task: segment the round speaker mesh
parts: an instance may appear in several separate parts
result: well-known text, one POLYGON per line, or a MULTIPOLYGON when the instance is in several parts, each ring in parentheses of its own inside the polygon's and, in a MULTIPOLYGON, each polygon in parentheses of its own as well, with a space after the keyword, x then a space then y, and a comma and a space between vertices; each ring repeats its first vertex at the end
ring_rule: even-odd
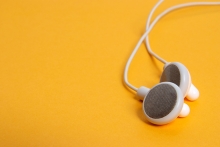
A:
POLYGON ((171 86, 167 84, 163 84, 159 85, 150 90, 150 91, 146 97, 145 98, 143 106, 144 108, 145 113, 150 117, 156 119, 161 118, 169 114, 173 109, 176 103, 177 99, 177 94, 175 89, 171 86))
POLYGON ((180 86, 180 72, 177 66, 175 65, 171 65, 173 64, 169 65, 168 65, 163 72, 161 77, 160 82, 171 82, 177 85, 178 86, 180 86))

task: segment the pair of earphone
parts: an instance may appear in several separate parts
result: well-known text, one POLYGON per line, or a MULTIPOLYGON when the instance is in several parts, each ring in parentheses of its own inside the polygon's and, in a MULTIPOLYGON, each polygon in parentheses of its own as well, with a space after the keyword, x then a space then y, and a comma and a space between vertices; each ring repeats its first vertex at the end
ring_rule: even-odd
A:
POLYGON ((190 110, 189 106, 183 102, 185 97, 189 100, 192 101, 196 100, 199 96, 199 92, 195 86, 192 83, 190 74, 187 68, 182 64, 178 62, 167 62, 152 51, 149 42, 148 34, 152 29, 157 22, 165 15, 171 11, 184 7, 195 6, 220 5, 220 2, 193 2, 179 5, 169 8, 157 16, 150 26, 150 21, 153 14, 156 9, 164 0, 160 0, 153 8, 150 13, 148 18, 146 27, 146 31, 137 44, 130 56, 125 67, 124 74, 124 81, 127 86, 131 89, 137 92, 137 94, 143 101, 143 110, 146 117, 148 121, 154 124, 158 125, 162 125, 170 123, 178 117, 185 117, 189 114, 190 110), (130 64, 132 60, 139 48, 141 44, 145 39, 148 52, 153 56, 160 61, 165 64, 160 80, 160 83, 154 86, 150 89, 144 86, 137 88, 130 84, 127 77, 130 64))

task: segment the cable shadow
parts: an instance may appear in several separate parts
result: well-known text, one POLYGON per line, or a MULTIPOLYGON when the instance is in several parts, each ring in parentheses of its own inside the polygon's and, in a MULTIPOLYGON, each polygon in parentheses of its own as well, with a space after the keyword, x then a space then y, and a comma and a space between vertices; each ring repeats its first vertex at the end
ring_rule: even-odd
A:
MULTIPOLYGON (((145 42, 146 51, 148 54, 151 60, 151 63, 154 65, 155 69, 159 72, 157 73, 162 73, 161 69, 159 67, 156 63, 156 60, 155 59, 148 51, 146 43, 145 42)), ((160 77, 160 74, 158 74, 158 77, 160 77)))
POLYGON ((123 79, 124 79, 124 75, 122 73, 122 78, 121 82, 123 83, 123 87, 127 89, 129 91, 135 95, 136 95, 136 92, 128 87, 125 83, 123 79))
POLYGON ((158 65, 157 66, 156 61, 154 57, 150 54, 149 55, 149 51, 148 54, 150 57, 151 61, 155 68, 158 72, 158 77, 160 78, 162 72, 158 65))

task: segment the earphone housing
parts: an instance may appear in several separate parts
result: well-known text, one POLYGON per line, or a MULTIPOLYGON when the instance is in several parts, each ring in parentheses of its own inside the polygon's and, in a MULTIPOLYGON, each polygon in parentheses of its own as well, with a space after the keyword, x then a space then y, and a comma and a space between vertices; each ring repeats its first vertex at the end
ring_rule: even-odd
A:
POLYGON ((160 82, 171 82, 175 84, 180 88, 185 98, 190 88, 191 84, 191 77, 187 68, 182 64, 178 62, 172 62, 170 63, 165 64, 163 73, 162 73, 161 77, 160 82))
POLYGON ((183 106, 184 98, 183 100, 183 95, 179 87, 175 84, 168 82, 164 82, 158 84, 151 89, 145 97, 143 103, 143 110, 146 117, 148 121, 154 124, 159 125, 163 125, 171 122, 178 117, 183 106))

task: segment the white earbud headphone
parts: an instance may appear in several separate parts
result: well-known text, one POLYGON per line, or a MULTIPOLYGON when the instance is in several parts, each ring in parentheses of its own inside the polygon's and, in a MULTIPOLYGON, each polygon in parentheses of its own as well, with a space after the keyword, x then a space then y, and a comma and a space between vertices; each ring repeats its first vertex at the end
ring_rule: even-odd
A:
POLYGON ((192 83, 190 74, 187 68, 182 64, 178 62, 167 62, 152 51, 150 45, 148 35, 154 26, 163 16, 172 11, 180 8, 192 6, 220 5, 220 2, 194 2, 183 4, 177 5, 169 8, 156 17, 156 19, 150 24, 150 20, 153 14, 156 9, 164 0, 160 0, 153 8, 150 13, 148 18, 146 27, 146 31, 137 44, 130 56, 126 64, 124 72, 124 81, 127 86, 131 89, 137 92, 137 94, 143 101, 143 110, 146 117, 149 122, 159 125, 163 125, 171 122, 178 117, 185 117, 189 114, 190 110, 189 106, 183 102, 185 97, 189 100, 192 101, 196 100, 199 96, 199 92, 195 86, 192 83), (146 38, 146 44, 148 52, 153 56, 160 61, 165 64, 163 72, 160 79, 160 83, 156 85, 150 89, 144 86, 137 88, 130 84, 127 77, 129 67, 132 60, 134 56, 139 48, 141 44, 146 38))

